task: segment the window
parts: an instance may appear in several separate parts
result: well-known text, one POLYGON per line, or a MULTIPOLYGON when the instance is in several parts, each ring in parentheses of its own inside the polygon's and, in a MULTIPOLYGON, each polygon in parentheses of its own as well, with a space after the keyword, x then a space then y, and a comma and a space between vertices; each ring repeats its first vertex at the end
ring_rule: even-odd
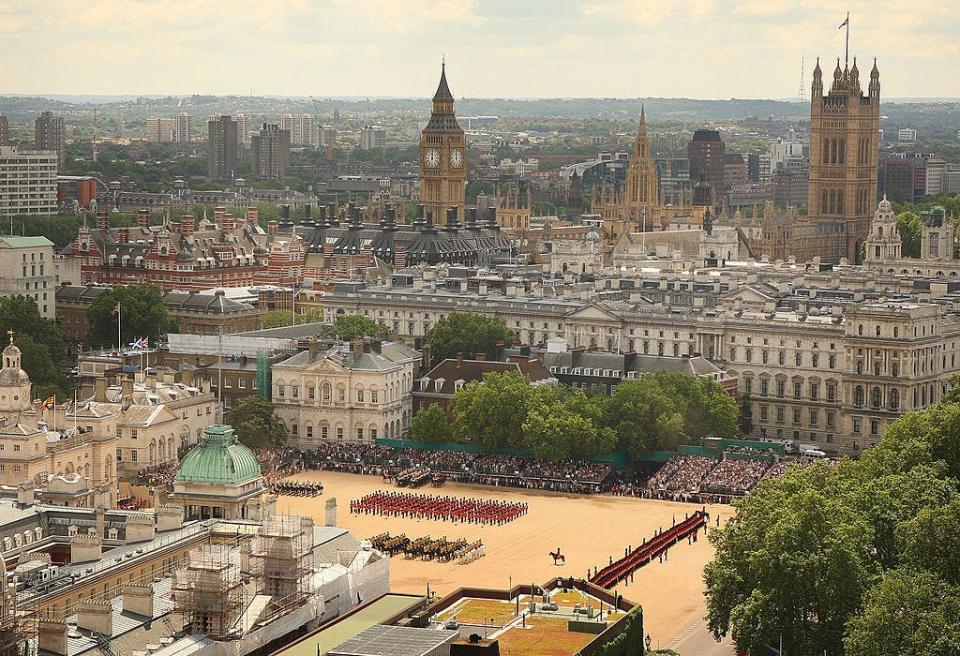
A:
POLYGON ((138 430, 136 429, 131 429, 131 439, 135 439, 134 440, 138 439, 138 430))
POLYGON ((761 410, 760 415, 762 420, 767 420, 768 418, 768 406, 764 405, 762 405, 760 409, 761 410))
POLYGON ((378 390, 371 390, 371 403, 378 403, 379 401, 379 395, 378 390))
POLYGON ((882 396, 881 391, 879 387, 874 387, 872 391, 871 401, 872 406, 876 408, 881 406, 882 400, 882 396))
POLYGON ((810 412, 810 424, 813 425, 817 425, 818 421, 818 410, 816 409, 811 409, 810 412))
POLYGON ((778 405, 776 415, 776 421, 780 423, 784 422, 785 411, 783 407, 778 405))
POLYGON ((853 433, 855 433, 859 434, 861 431, 861 422, 862 422, 861 418, 855 418, 857 417, 853 418, 853 433))
POLYGON ((801 399, 802 393, 802 382, 794 382, 794 399, 798 400, 801 399))
POLYGON ((307 388, 308 394, 308 400, 315 400, 315 387, 311 386, 307 388))
POLYGON ((735 361, 736 359, 736 348, 731 348, 730 351, 730 358, 729 356, 730 361, 735 361))
POLYGON ((356 438, 359 442, 363 440, 364 432, 363 428, 357 428, 356 431, 356 438))
POLYGON ((879 420, 875 418, 870 420, 871 430, 870 429, 871 435, 878 435, 879 431, 879 420))
POLYGON ((785 352, 781 350, 778 354, 778 361, 781 366, 785 365, 785 352))
POLYGON ((817 402, 819 394, 819 383, 810 383, 810 399, 817 402))
POLYGON ((761 357, 763 365, 764 364, 768 364, 769 354, 767 350, 763 350, 762 353, 761 357))
POLYGON ((372 440, 376 440, 378 435, 378 432, 376 428, 372 428, 370 432, 371 434, 371 438, 372 440))
POLYGON ((339 440, 343 440, 344 435, 342 427, 338 427, 336 430, 337 434, 337 439, 339 440))
POLYGON ((133 462, 137 462, 138 460, 138 452, 136 449, 132 449, 134 450, 131 450, 131 461, 133 462))
POLYGON ((864 405, 864 390, 862 386, 856 386, 854 393, 854 405, 859 407, 864 405))
POLYGON ((802 366, 802 353, 798 352, 795 355, 795 364, 798 368, 802 366))
POLYGON ((769 385, 769 380, 765 378, 761 378, 761 395, 764 396, 768 395, 769 391, 768 389, 769 385))
POLYGON ((327 440, 328 438, 328 427, 326 426, 321 426, 320 429, 321 439, 323 440, 327 440))
POLYGON ((364 401, 364 391, 361 387, 361 389, 357 389, 357 402, 359 403, 363 403, 364 401))
POLYGON ((322 398, 323 403, 329 403, 331 400, 331 387, 329 383, 325 383, 322 387, 322 393, 321 391, 322 398))
POLYGON ((785 394, 785 381, 777 381, 777 395, 779 398, 783 398, 785 394))
POLYGON ((827 385, 827 401, 831 402, 835 401, 836 393, 836 388, 834 384, 831 383, 827 385))
POLYGON ((312 438, 313 436, 313 426, 309 424, 306 427, 306 437, 308 438, 312 438))
POLYGON ((890 391, 890 407, 894 410, 898 410, 900 405, 899 398, 899 392, 896 388, 890 391))
POLYGON ((793 423, 797 424, 801 423, 801 410, 798 408, 794 408, 793 411, 793 423))
POLYGON ((292 397, 294 399, 298 399, 299 397, 299 386, 295 385, 291 387, 292 397))
POLYGON ((752 392, 752 379, 748 378, 746 378, 744 382, 744 385, 746 393, 749 394, 752 392))
POLYGON ((833 369, 836 368, 836 356, 832 354, 829 357, 828 364, 829 368, 833 369))

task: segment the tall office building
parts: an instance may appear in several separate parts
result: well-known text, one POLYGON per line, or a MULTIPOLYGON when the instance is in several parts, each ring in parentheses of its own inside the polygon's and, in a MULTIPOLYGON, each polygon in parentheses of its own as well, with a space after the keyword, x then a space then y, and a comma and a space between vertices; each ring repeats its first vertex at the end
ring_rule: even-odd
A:
POLYGON ((57 153, 51 150, 39 151, 22 151, 14 146, 0 146, 0 216, 7 216, 23 214, 51 214, 57 211, 57 178, 58 158, 57 153))
POLYGON ((861 245, 869 233, 877 196, 880 89, 879 73, 875 60, 866 96, 861 90, 856 58, 851 66, 841 69, 838 57, 831 90, 824 96, 821 68, 818 61, 814 73, 811 94, 809 205, 808 214, 814 222, 843 222, 845 245, 843 255, 853 262, 857 261, 861 245))
POLYGON ((318 147, 336 146, 337 132, 336 128, 329 126, 319 126, 317 130, 318 136, 318 147))
POLYGON ((385 130, 378 126, 365 126, 361 128, 360 137, 360 141, 359 146, 361 150, 383 149, 385 145, 385 130))
POLYGON ((56 278, 53 241, 41 236, 1 236, 0 241, 0 270, 4 275, 0 277, 0 298, 21 295, 33 299, 42 317, 53 320, 55 316, 56 278))
POLYGON ((725 181, 725 146, 718 131, 706 129, 697 129, 687 147, 690 179, 692 184, 699 182, 702 176, 706 183, 710 184, 711 194, 711 203, 717 205, 722 195, 725 181))
POLYGON ((444 65, 438 87, 432 101, 432 112, 428 123, 421 133, 420 150, 421 201, 428 216, 438 225, 446 225, 448 208, 456 208, 456 221, 463 223, 466 181, 465 138, 463 129, 459 126, 454 110, 454 99, 447 84, 444 65))
POLYGON ((218 115, 208 121, 208 176, 214 180, 232 179, 236 170, 238 155, 238 147, 237 124, 230 115, 218 115))
POLYGON ((186 113, 180 113, 175 120, 176 120, 176 125, 174 139, 177 143, 190 143, 192 140, 192 116, 186 113))
POLYGON ((35 121, 35 149, 40 150, 48 150, 57 152, 58 167, 63 168, 66 160, 64 121, 62 117, 54 116, 50 111, 43 111, 35 121))
POLYGON ((0 115, 0 146, 8 145, 10 137, 9 134, 9 125, 8 120, 6 116, 0 115))
POLYGON ((145 124, 145 138, 147 142, 161 144, 174 142, 177 130, 177 120, 170 118, 147 118, 145 124))
POLYGON ((270 124, 264 123, 260 131, 252 137, 252 164, 254 177, 263 178, 281 178, 286 176, 289 164, 290 140, 290 132, 276 124, 270 124))

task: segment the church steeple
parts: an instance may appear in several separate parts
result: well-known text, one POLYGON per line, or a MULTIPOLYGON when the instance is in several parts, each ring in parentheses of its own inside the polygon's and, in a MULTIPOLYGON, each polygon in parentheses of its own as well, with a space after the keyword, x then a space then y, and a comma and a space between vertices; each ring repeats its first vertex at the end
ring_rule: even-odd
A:
POLYGON ((635 149, 634 156, 636 160, 642 160, 649 157, 650 149, 650 144, 648 136, 645 115, 645 109, 642 103, 637 134, 635 138, 635 149))

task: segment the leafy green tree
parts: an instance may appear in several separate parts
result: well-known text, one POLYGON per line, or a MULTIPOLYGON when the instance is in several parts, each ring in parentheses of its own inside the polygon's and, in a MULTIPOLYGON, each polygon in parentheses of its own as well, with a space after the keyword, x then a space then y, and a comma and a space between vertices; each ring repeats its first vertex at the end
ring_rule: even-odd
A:
POLYGON ((863 596, 878 571, 870 553, 870 526, 862 516, 819 487, 828 475, 825 465, 804 470, 791 470, 783 479, 763 484, 760 493, 751 494, 738 504, 736 519, 709 537, 718 551, 705 570, 708 627, 719 637, 730 632, 737 637, 738 647, 753 653, 765 653, 765 646, 777 644, 782 636, 786 654, 840 653, 846 622, 858 612, 863 596))
POLYGON ((532 404, 522 426, 524 440, 537 458, 548 460, 560 460, 569 458, 590 456, 611 451, 615 440, 614 433, 609 427, 598 426, 585 415, 577 412, 571 404, 560 402, 547 405, 532 404))
POLYGON ((954 499, 951 503, 938 507, 929 507, 922 510, 910 521, 900 525, 897 535, 903 548, 903 558, 906 565, 912 568, 929 570, 945 581, 955 585, 960 585, 960 499, 954 499))
POLYGON ((382 323, 361 315, 344 315, 336 318, 334 322, 334 331, 338 338, 344 340, 351 340, 361 338, 385 339, 390 336, 390 331, 389 327, 382 323))
POLYGON ((944 403, 960 403, 960 374, 954 374, 949 378, 948 385, 948 389, 941 402, 944 403))
POLYGON ((646 379, 626 382, 619 384, 607 404, 607 424, 615 431, 619 449, 626 451, 634 460, 649 450, 674 449, 683 435, 683 421, 682 408, 654 382, 646 379))
POLYGON ((658 372, 652 375, 644 377, 643 382, 660 386, 666 395, 677 399, 682 409, 684 434, 687 439, 698 440, 706 436, 731 437, 736 436, 738 425, 738 411, 735 398, 730 395, 715 381, 697 376, 675 373, 658 372))
POLYGON ((249 447, 269 447, 283 445, 286 441, 288 432, 285 424, 276 416, 272 402, 258 395, 254 395, 245 398, 236 403, 226 414, 225 421, 234 428, 239 440, 249 447))
POLYGON ((500 317, 491 317, 479 314, 454 312, 440 319, 426 334, 424 342, 431 346, 433 363, 457 356, 460 352, 469 357, 477 353, 484 353, 491 358, 495 356, 498 343, 501 342, 508 347, 513 343, 513 333, 500 317))
MULTIPOLYGON (((57 249, 61 249, 74 241, 78 234, 82 219, 76 215, 52 215, 46 216, 40 215, 32 216, 14 217, 14 234, 22 234, 26 236, 43 236, 50 240, 57 249)), ((78 285, 81 281, 70 281, 78 285)))
POLYGON ((901 213, 896 216, 896 224, 902 240, 901 254, 905 257, 911 257, 915 258, 920 256, 922 225, 921 217, 916 213, 912 211, 907 211, 901 213))
POLYGON ((503 372, 493 372, 485 374, 482 382, 469 384, 455 394, 449 406, 454 418, 454 431, 458 439, 472 443, 484 451, 491 451, 501 448, 523 448, 523 423, 527 416, 532 389, 524 375, 516 371, 503 372))
POLYGON ((21 365, 29 376, 38 393, 46 392, 44 398, 50 394, 51 390, 65 392, 71 389, 70 381, 66 377, 65 364, 69 355, 61 328, 55 321, 42 317, 36 303, 32 298, 21 295, 0 298, 0 338, 5 338, 8 331, 13 331, 15 342, 22 354, 21 365))
POLYGON ((935 573, 894 570, 885 575, 883 579, 866 597, 863 612, 850 621, 844 644, 846 656, 955 656, 960 654, 960 587, 943 581, 935 573))
POLYGON ((908 471, 914 467, 940 460, 945 464, 947 476, 960 478, 960 432, 960 404, 951 403, 934 405, 922 411, 908 413, 889 426, 883 440, 863 455, 862 459, 875 473, 908 471))
MULTIPOLYGON (((279 310, 270 310, 264 314, 262 324, 264 329, 283 327, 293 325, 294 315, 293 311, 279 310)), ((302 324, 320 322, 324 319, 322 310, 312 309, 300 314, 296 314, 296 324, 302 324)))
POLYGON ((151 285, 134 285, 132 286, 117 286, 101 294, 91 305, 87 313, 89 328, 87 335, 87 346, 101 347, 116 345, 118 317, 114 310, 119 302, 121 325, 121 346, 125 346, 138 338, 148 337, 153 343, 171 332, 177 332, 179 321, 169 314, 163 301, 163 290, 159 287, 151 285))
POLYGON ((431 404, 425 408, 422 408, 412 419, 410 431, 410 438, 420 442, 435 444, 452 442, 454 437, 453 429, 446 413, 439 404, 431 404))

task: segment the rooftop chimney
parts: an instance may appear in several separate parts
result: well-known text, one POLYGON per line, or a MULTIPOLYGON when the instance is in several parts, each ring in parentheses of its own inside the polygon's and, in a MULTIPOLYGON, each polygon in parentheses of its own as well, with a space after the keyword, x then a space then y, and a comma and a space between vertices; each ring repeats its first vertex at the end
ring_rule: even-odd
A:
POLYGON ((181 218, 181 224, 180 231, 182 235, 186 236, 193 235, 195 228, 195 217, 191 214, 184 214, 181 218))
POLYGON ((107 230, 109 227, 109 214, 105 211, 98 211, 97 214, 97 228, 101 230, 107 230))
POLYGON ((150 225, 149 210, 145 209, 139 209, 138 212, 137 223, 138 227, 148 229, 150 225))

